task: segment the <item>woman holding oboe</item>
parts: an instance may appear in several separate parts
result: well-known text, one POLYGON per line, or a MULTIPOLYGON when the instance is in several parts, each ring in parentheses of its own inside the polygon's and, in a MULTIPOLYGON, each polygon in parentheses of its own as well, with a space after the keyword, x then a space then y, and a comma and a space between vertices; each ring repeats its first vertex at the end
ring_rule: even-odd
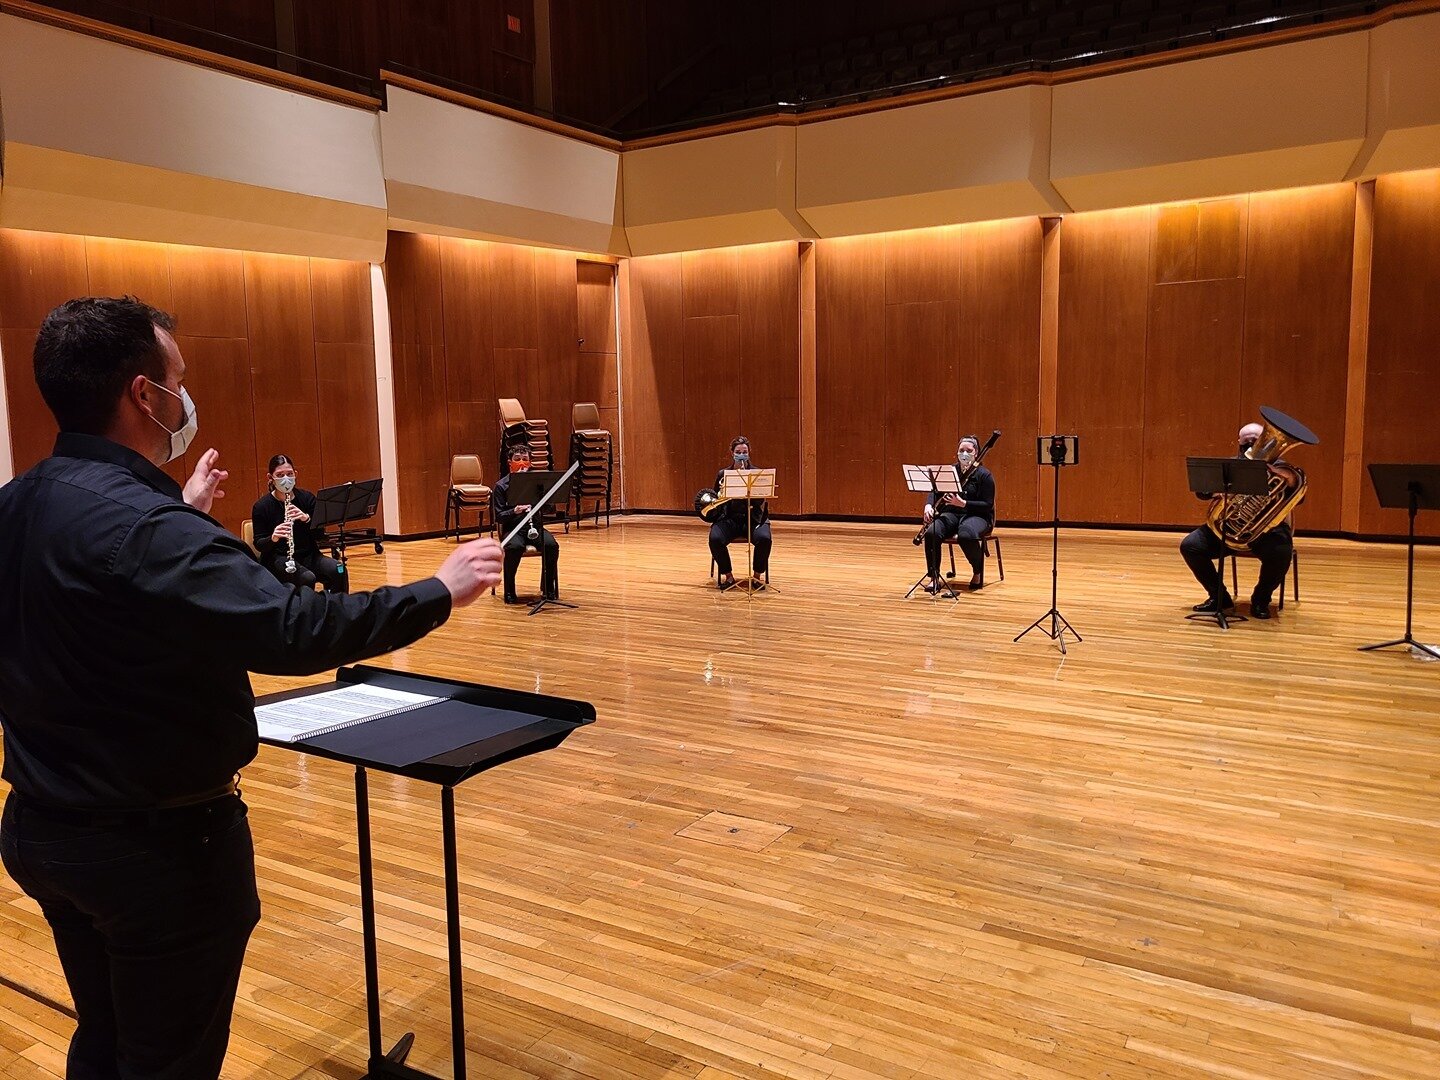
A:
POLYGON ((252 507, 254 541, 263 563, 280 581, 309 588, 319 581, 328 592, 348 593, 348 576, 340 563, 320 553, 309 526, 317 501, 314 493, 296 486, 297 476, 294 462, 288 455, 277 454, 270 459, 267 472, 268 490, 252 507))

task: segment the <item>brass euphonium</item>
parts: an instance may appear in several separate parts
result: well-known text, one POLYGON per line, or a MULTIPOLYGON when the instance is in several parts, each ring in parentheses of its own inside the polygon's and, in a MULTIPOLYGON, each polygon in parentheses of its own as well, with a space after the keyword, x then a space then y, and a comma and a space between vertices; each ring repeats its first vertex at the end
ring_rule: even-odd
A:
MULTIPOLYGON (((1307 484, 1303 470, 1287 464, 1286 468, 1297 474, 1298 482, 1291 488, 1286 477, 1271 471, 1265 494, 1220 496, 1213 497, 1207 516, 1207 523, 1211 530, 1230 547, 1249 547, 1258 537, 1284 522, 1305 497, 1307 484)), ((1269 407, 1261 407, 1260 412, 1264 421, 1262 434, 1246 452, 1245 457, 1272 465, 1280 462, 1286 452, 1299 445, 1318 445, 1319 439, 1307 427, 1292 418, 1269 407)))

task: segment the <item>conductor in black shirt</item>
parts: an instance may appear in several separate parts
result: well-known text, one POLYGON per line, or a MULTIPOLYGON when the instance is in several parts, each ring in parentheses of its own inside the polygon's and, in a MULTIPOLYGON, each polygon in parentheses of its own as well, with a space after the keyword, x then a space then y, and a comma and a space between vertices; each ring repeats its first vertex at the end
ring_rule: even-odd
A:
POLYGON ((282 582, 310 589, 318 580, 327 592, 348 592, 348 577, 342 564, 320 553, 309 524, 316 505, 316 494, 297 486, 297 473, 292 457, 276 453, 267 466, 268 492, 254 503, 251 515, 255 541, 262 563, 282 582), (286 570, 293 538, 294 572, 286 570))
MULTIPOLYGON (((729 499, 719 510, 710 530, 709 546, 718 571, 718 583, 721 590, 730 589, 735 583, 729 546, 732 542, 745 538, 748 526, 753 547, 753 572, 752 589, 763 589, 773 542, 766 499, 729 499)), ((747 437, 737 436, 730 443, 731 464, 728 468, 739 470, 751 470, 750 445, 747 437)), ((720 492, 725 468, 716 473, 715 490, 720 492)))
POLYGON ((924 546, 928 578, 927 590, 934 593, 940 589, 940 560, 942 543, 950 537, 956 538, 972 569, 971 590, 981 589, 983 581, 983 546, 980 538, 994 526, 995 485, 993 474, 978 462, 978 440, 973 436, 966 436, 958 443, 956 470, 961 482, 960 495, 945 493, 929 495, 924 511, 924 546))
MULTIPOLYGON (((525 532, 514 537, 504 545, 504 603, 509 604, 519 603, 515 588, 516 573, 527 547, 539 550, 542 556, 541 582, 543 595, 549 600, 558 600, 558 574, 559 542, 544 527, 538 513, 525 532), (528 534, 532 528, 535 534, 532 539, 528 534)), ((518 444, 509 451, 510 473, 500 479, 491 493, 491 506, 503 537, 531 508, 530 504, 510 506, 510 477, 517 473, 529 471, 531 463, 530 449, 518 444)))
POLYGON ((69 301, 46 316, 34 349, 35 380, 60 429, 53 455, 0 489, 0 625, 0 714, 8 795, 0 828, 0 857, 17 884, 37 902, 52 932, 78 1017, 67 1059, 68 1080, 212 1080, 221 1070, 245 947, 259 914, 250 831, 236 775, 258 750, 249 672, 309 675, 413 643, 497 581, 501 554, 492 540, 458 547, 430 580, 343 597, 284 586, 260 565, 246 546, 207 515, 226 477, 214 449, 204 451, 183 489, 157 467, 182 457, 198 427, 170 317, 132 298, 69 301))

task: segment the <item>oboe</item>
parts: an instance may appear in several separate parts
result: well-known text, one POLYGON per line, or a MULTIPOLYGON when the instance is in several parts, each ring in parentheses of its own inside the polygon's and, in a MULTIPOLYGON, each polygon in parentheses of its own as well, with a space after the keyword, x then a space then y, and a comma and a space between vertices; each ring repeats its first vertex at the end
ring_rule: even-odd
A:
POLYGON ((292 575, 296 573, 297 567, 295 556, 296 551, 294 535, 294 526, 296 514, 293 509, 293 492, 285 492, 285 518, 290 530, 286 538, 287 546, 287 558, 285 564, 285 572, 292 575))

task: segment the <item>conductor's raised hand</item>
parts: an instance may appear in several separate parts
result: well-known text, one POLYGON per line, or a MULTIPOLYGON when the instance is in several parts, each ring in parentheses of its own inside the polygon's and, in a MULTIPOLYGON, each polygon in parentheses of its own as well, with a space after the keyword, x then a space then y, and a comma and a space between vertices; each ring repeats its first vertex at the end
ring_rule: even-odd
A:
POLYGON ((210 448, 201 455, 191 476, 183 488, 183 499, 185 503, 204 513, 209 513, 214 501, 224 497, 224 492, 220 486, 229 476, 228 471, 218 468, 219 453, 216 449, 210 448))
POLYGON ((436 572, 435 577, 443 583, 451 593, 453 608, 467 606, 485 591, 500 583, 503 560, 503 552, 499 543, 489 538, 469 542, 458 547, 449 555, 436 572))

